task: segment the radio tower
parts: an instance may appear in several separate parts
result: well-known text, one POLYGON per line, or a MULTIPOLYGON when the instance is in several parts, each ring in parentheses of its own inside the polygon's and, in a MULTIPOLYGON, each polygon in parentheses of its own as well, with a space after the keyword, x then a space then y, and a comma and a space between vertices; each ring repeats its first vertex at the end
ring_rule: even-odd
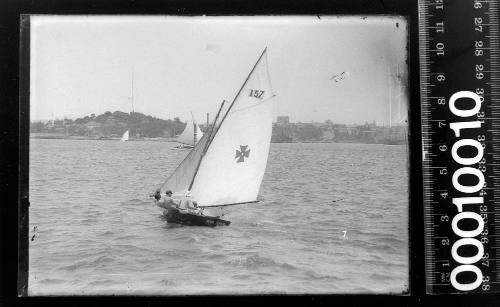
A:
POLYGON ((131 89, 131 96, 129 98, 131 101, 132 109, 132 113, 134 113, 134 68, 132 71, 131 89))

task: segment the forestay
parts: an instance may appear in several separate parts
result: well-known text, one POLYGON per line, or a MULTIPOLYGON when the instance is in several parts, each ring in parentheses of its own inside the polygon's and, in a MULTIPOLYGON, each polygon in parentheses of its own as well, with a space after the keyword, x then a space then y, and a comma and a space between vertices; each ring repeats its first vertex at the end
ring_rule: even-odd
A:
POLYGON ((212 139, 195 175, 191 190, 193 200, 197 201, 199 207, 216 206, 256 201, 257 197, 266 166, 269 150, 272 131, 272 102, 273 94, 268 71, 266 50, 265 49, 244 84, 225 114, 211 138, 212 139))

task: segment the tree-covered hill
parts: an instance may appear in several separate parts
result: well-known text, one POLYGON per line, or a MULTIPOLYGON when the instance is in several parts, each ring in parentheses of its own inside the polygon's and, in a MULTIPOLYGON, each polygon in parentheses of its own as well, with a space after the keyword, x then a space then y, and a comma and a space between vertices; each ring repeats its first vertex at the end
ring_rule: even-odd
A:
POLYGON ((97 116, 94 114, 73 120, 69 119, 56 120, 45 123, 31 123, 31 132, 43 132, 47 133, 56 132, 63 132, 69 135, 121 136, 128 129, 131 136, 150 137, 173 137, 183 131, 185 125, 177 116, 173 120, 169 119, 165 120, 157 118, 137 112, 126 113, 119 111, 112 112, 108 111, 97 116))

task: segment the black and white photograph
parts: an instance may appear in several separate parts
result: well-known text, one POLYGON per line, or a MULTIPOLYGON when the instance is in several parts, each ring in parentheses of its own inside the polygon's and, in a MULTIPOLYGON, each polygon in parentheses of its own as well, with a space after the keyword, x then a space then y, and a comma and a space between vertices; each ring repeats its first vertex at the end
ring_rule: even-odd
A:
POLYGON ((395 15, 212 16, 134 15, 30 15, 29 68, 29 245, 28 296, 135 295, 140 296, 302 294, 409 294, 409 81, 408 64, 409 27, 407 17, 395 15))

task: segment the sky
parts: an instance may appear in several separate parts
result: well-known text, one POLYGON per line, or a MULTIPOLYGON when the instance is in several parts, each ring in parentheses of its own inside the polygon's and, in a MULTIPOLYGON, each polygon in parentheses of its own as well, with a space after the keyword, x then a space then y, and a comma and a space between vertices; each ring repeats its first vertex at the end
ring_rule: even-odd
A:
POLYGON ((215 114, 222 100, 232 101, 261 53, 267 47, 269 71, 275 96, 273 116, 289 116, 291 122, 322 122, 326 120, 347 124, 374 122, 380 125, 399 123, 407 113, 408 98, 407 87, 407 20, 398 16, 265 16, 189 17, 167 16, 67 16, 35 15, 31 17, 30 117, 31 121, 82 117, 93 113, 97 115, 109 111, 131 112, 133 107, 135 111, 163 119, 178 117, 187 121, 191 111, 198 122, 205 123, 206 113, 215 114))

